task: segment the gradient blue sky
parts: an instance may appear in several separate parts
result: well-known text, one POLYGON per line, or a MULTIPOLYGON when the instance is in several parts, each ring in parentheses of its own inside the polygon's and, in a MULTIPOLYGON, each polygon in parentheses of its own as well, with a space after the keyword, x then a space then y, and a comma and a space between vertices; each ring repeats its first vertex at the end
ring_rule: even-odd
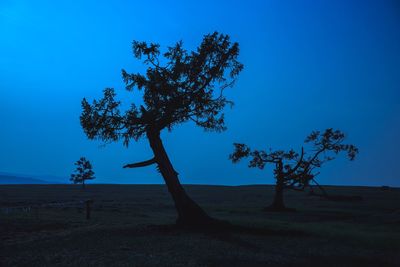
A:
POLYGON ((271 170, 249 170, 245 164, 233 165, 226 159, 232 150, 232 142, 245 142, 256 148, 300 148, 304 138, 312 129, 339 128, 348 133, 349 141, 359 146, 360 154, 354 163, 341 159, 328 163, 321 171, 320 182, 324 184, 377 185, 400 185, 398 170, 400 145, 400 6, 397 0, 387 1, 167 1, 47 1, 1 0, 0 8, 0 171, 6 172, 67 177, 74 169, 73 163, 82 155, 92 160, 99 182, 134 183, 163 183, 162 179, 153 167, 130 170, 121 169, 122 164, 148 159, 152 154, 146 140, 133 144, 127 149, 118 143, 102 147, 100 143, 87 140, 79 124, 80 102, 83 97, 99 97, 104 87, 115 87, 122 97, 126 97, 120 71, 123 68, 134 73, 144 68, 131 54, 131 40, 154 41, 166 47, 182 39, 189 50, 195 48, 205 34, 216 30, 231 35, 232 40, 240 42, 240 61, 246 65, 236 85, 228 94, 236 105, 226 112, 228 131, 221 133, 206 133, 189 122, 163 135, 164 142, 183 183, 230 184, 273 183, 271 170))

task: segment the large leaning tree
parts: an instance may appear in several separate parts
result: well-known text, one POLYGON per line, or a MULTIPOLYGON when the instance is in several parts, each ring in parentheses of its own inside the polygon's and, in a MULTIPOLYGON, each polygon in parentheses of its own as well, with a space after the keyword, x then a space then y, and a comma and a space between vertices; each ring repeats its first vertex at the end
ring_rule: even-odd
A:
POLYGON ((324 132, 314 131, 305 139, 305 143, 311 148, 306 153, 303 146, 300 153, 296 152, 292 149, 288 151, 279 150, 273 151, 255 150, 251 150, 246 144, 234 143, 234 152, 229 156, 233 163, 237 163, 244 158, 250 158, 248 166, 254 168, 264 169, 267 163, 274 165, 275 193, 273 203, 264 210, 271 211, 285 211, 294 210, 285 207, 283 195, 285 189, 291 189, 303 191, 307 187, 309 187, 312 182, 319 186, 315 178, 318 173, 315 171, 325 163, 334 159, 341 152, 345 152, 350 160, 354 160, 359 151, 354 145, 348 144, 344 144, 345 134, 339 130, 334 130, 328 127, 324 132))
POLYGON ((141 93, 143 100, 137 104, 133 103, 127 110, 121 110, 121 102, 116 99, 116 94, 113 88, 105 88, 103 99, 95 100, 90 104, 85 98, 82 102, 83 111, 80 118, 82 126, 88 138, 101 140, 107 143, 122 140, 126 147, 133 140, 137 141, 143 137, 147 138, 154 155, 151 159, 136 163, 124 165, 124 168, 131 168, 142 167, 156 164, 159 171, 163 177, 175 204, 178 216, 176 224, 186 226, 204 226, 220 222, 208 216, 203 209, 187 195, 178 178, 178 174, 174 168, 163 145, 160 135, 163 130, 171 131, 174 127, 182 123, 191 121, 208 131, 224 131, 225 127, 223 110, 227 104, 232 105, 231 101, 227 100, 223 93, 226 88, 232 87, 243 66, 237 59, 239 54, 239 44, 231 41, 229 36, 216 32, 204 36, 198 49, 190 52, 184 49, 182 41, 178 42, 161 53, 159 44, 133 41, 133 53, 135 58, 143 61, 147 68, 146 74, 132 73, 122 70, 122 75, 127 91, 134 93, 141 93))

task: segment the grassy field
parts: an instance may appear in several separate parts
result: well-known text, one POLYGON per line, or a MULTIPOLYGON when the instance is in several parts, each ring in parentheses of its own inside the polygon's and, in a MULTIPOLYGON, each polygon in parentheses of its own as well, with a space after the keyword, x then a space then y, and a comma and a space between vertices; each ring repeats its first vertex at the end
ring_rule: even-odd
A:
POLYGON ((0 266, 380 266, 400 266, 400 189, 392 188, 386 189, 367 187, 326 187, 331 194, 363 196, 363 201, 344 202, 330 201, 298 192, 286 192, 286 202, 289 207, 297 208, 297 212, 277 213, 261 211, 272 200, 273 186, 245 186, 235 187, 213 186, 185 186, 190 195, 214 217, 227 220, 240 227, 235 230, 219 231, 193 231, 177 229, 173 226, 176 215, 172 201, 165 187, 160 185, 89 185, 85 191, 74 185, 1 185, 0 193, 0 266), (89 199, 94 201, 91 220, 86 220, 83 201, 89 199))

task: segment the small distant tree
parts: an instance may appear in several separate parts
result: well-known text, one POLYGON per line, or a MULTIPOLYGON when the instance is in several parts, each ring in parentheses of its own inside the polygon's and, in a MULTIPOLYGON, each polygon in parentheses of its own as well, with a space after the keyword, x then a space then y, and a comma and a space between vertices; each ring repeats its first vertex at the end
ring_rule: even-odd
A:
POLYGON ((104 89, 104 96, 101 100, 90 103, 84 98, 82 102, 83 111, 80 118, 82 127, 89 139, 98 139, 108 143, 122 140, 124 145, 128 146, 132 139, 136 141, 143 137, 147 138, 154 156, 150 160, 125 165, 124 168, 133 168, 149 166, 155 164, 163 177, 174 202, 178 215, 177 224, 185 226, 206 226, 219 222, 206 214, 202 208, 187 195, 178 178, 178 173, 172 165, 161 138, 162 131, 166 130, 171 131, 174 127, 186 122, 192 122, 208 131, 222 131, 226 129, 223 111, 226 105, 232 104, 224 95, 224 90, 233 85, 243 66, 237 59, 239 52, 239 43, 232 43, 229 36, 215 32, 205 36, 196 50, 190 52, 184 49, 181 40, 161 54, 159 44, 133 41, 133 53, 135 58, 142 59, 147 68, 146 74, 129 73, 122 69, 122 76, 128 91, 137 95, 127 100, 139 100, 137 94, 142 93, 142 100, 137 101, 137 105, 133 104, 126 110, 121 110, 121 103, 115 99, 116 94, 113 88, 104 89))
POLYGON ((354 160, 359 150, 354 145, 348 144, 343 144, 346 135, 340 131, 330 128, 322 132, 318 131, 314 131, 305 139, 305 143, 311 146, 310 151, 306 153, 303 146, 300 153, 296 152, 292 149, 288 151, 278 150, 267 152, 263 150, 252 150, 245 144, 234 143, 234 152, 229 156, 231 161, 235 164, 244 158, 250 158, 248 167, 255 168, 264 169, 266 164, 271 164, 274 166, 275 188, 275 194, 273 202, 266 210, 277 211, 294 210, 285 207, 283 195, 285 189, 303 190, 313 182, 319 186, 315 179, 316 173, 316 169, 320 168, 323 164, 334 159, 340 152, 345 152, 350 160, 354 160))
POLYGON ((74 183, 75 184, 82 184, 82 188, 85 189, 85 181, 87 180, 91 180, 95 179, 93 169, 92 171, 92 166, 89 160, 88 161, 85 157, 81 157, 75 164, 76 168, 75 173, 71 174, 71 176, 70 181, 74 183))

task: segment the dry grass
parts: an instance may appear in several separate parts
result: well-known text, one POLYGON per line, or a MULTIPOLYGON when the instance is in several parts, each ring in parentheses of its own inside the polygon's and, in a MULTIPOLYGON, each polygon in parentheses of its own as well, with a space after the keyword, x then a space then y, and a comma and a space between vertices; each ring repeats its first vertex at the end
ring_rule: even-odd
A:
POLYGON ((185 186, 190 195, 215 217, 230 221, 239 227, 228 231, 192 231, 176 229, 173 225, 176 216, 173 204, 164 186, 150 185, 91 185, 83 192, 78 186, 66 185, 38 185, 20 186, 0 186, 0 208, 31 206, 30 212, 15 211, 8 214, 0 213, 0 266, 267 266, 397 266, 400 261, 400 189, 382 190, 378 188, 356 187, 327 187, 331 193, 346 195, 358 195, 363 197, 364 201, 344 202, 327 201, 298 192, 288 192, 286 198, 288 206, 296 208, 298 212, 278 213, 268 213, 261 210, 271 201, 273 188, 269 186, 220 187, 214 186, 185 186), (86 221, 83 206, 79 201, 93 198, 94 204, 91 220, 86 221), (70 203, 67 205, 52 205, 56 203, 70 203))

